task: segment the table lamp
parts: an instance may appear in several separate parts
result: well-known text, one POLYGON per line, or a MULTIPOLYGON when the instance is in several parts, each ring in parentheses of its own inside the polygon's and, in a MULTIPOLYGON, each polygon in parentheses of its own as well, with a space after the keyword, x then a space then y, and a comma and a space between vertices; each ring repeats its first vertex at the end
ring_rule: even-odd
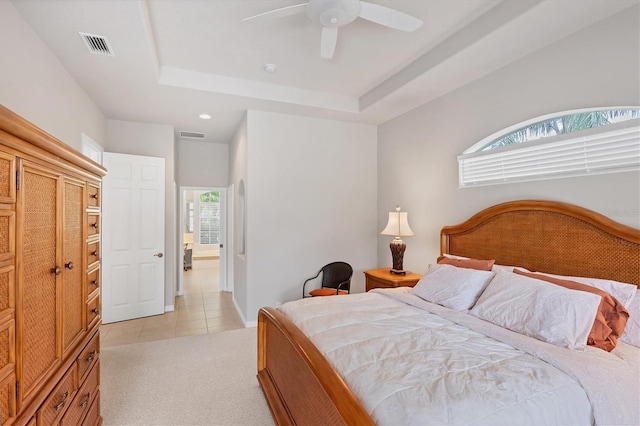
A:
POLYGON ((188 249, 189 245, 194 243, 194 238, 193 233, 184 233, 183 236, 184 249, 185 251, 188 249))
POLYGON ((381 233, 383 235, 391 235, 395 237, 390 243, 391 255, 392 253, 393 266, 389 273, 393 274, 404 275, 407 273, 403 269, 403 258, 406 246, 405 242, 399 237, 406 236, 413 236, 415 235, 408 225, 408 212, 400 212, 400 206, 397 206, 395 212, 389 212, 388 222, 385 228, 381 233))

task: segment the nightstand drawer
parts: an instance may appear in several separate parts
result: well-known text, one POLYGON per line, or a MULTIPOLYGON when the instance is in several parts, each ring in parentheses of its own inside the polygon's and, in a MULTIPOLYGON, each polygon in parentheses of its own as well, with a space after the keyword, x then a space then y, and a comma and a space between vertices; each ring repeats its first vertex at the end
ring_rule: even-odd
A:
POLYGON ((408 272, 404 275, 398 275, 390 273, 390 268, 381 268, 369 270, 364 272, 366 279, 366 291, 376 288, 413 287, 422 277, 422 275, 410 272, 408 272))

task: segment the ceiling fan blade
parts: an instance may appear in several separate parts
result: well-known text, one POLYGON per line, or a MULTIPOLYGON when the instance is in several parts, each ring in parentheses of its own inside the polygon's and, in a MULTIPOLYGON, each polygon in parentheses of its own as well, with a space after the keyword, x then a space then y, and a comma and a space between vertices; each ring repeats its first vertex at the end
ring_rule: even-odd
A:
POLYGON ((252 16, 242 19, 242 22, 262 17, 277 18, 288 16, 305 12, 305 6, 309 3, 303 3, 276 9, 256 15, 252 16))
POLYGON ((330 59, 333 58, 334 53, 337 41, 338 27, 323 27, 321 39, 321 56, 326 59, 330 59))
POLYGON ((363 1, 360 1, 361 9, 359 17, 384 26, 408 32, 414 31, 420 27, 423 23, 421 20, 409 15, 387 7, 363 1))

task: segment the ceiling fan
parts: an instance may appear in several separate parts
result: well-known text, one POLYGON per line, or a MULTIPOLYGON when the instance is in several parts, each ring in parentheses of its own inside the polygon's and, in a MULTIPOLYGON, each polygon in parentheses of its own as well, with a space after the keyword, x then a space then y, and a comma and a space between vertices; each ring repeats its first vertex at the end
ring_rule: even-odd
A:
POLYGON ((321 48, 321 57, 331 59, 334 54, 337 41, 338 28, 347 25, 359 17, 372 22, 391 28, 408 32, 414 31, 422 25, 422 21, 412 16, 387 7, 359 0, 309 0, 308 2, 293 5, 269 11, 243 19, 245 21, 265 17, 277 18, 306 12, 309 18, 314 22, 322 25, 321 48))

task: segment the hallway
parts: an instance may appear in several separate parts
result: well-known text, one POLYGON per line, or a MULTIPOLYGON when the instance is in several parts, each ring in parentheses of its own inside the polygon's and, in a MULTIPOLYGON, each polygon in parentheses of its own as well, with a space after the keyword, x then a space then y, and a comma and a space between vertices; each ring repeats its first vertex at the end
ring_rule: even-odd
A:
POLYGON ((155 316, 108 324, 101 326, 101 343, 103 347, 114 346, 147 341, 168 339, 176 337, 212 333, 234 329, 243 328, 244 326, 236 311, 231 298, 231 293, 220 291, 219 280, 219 259, 193 259, 193 269, 184 272, 184 295, 176 298, 175 311, 155 316))

